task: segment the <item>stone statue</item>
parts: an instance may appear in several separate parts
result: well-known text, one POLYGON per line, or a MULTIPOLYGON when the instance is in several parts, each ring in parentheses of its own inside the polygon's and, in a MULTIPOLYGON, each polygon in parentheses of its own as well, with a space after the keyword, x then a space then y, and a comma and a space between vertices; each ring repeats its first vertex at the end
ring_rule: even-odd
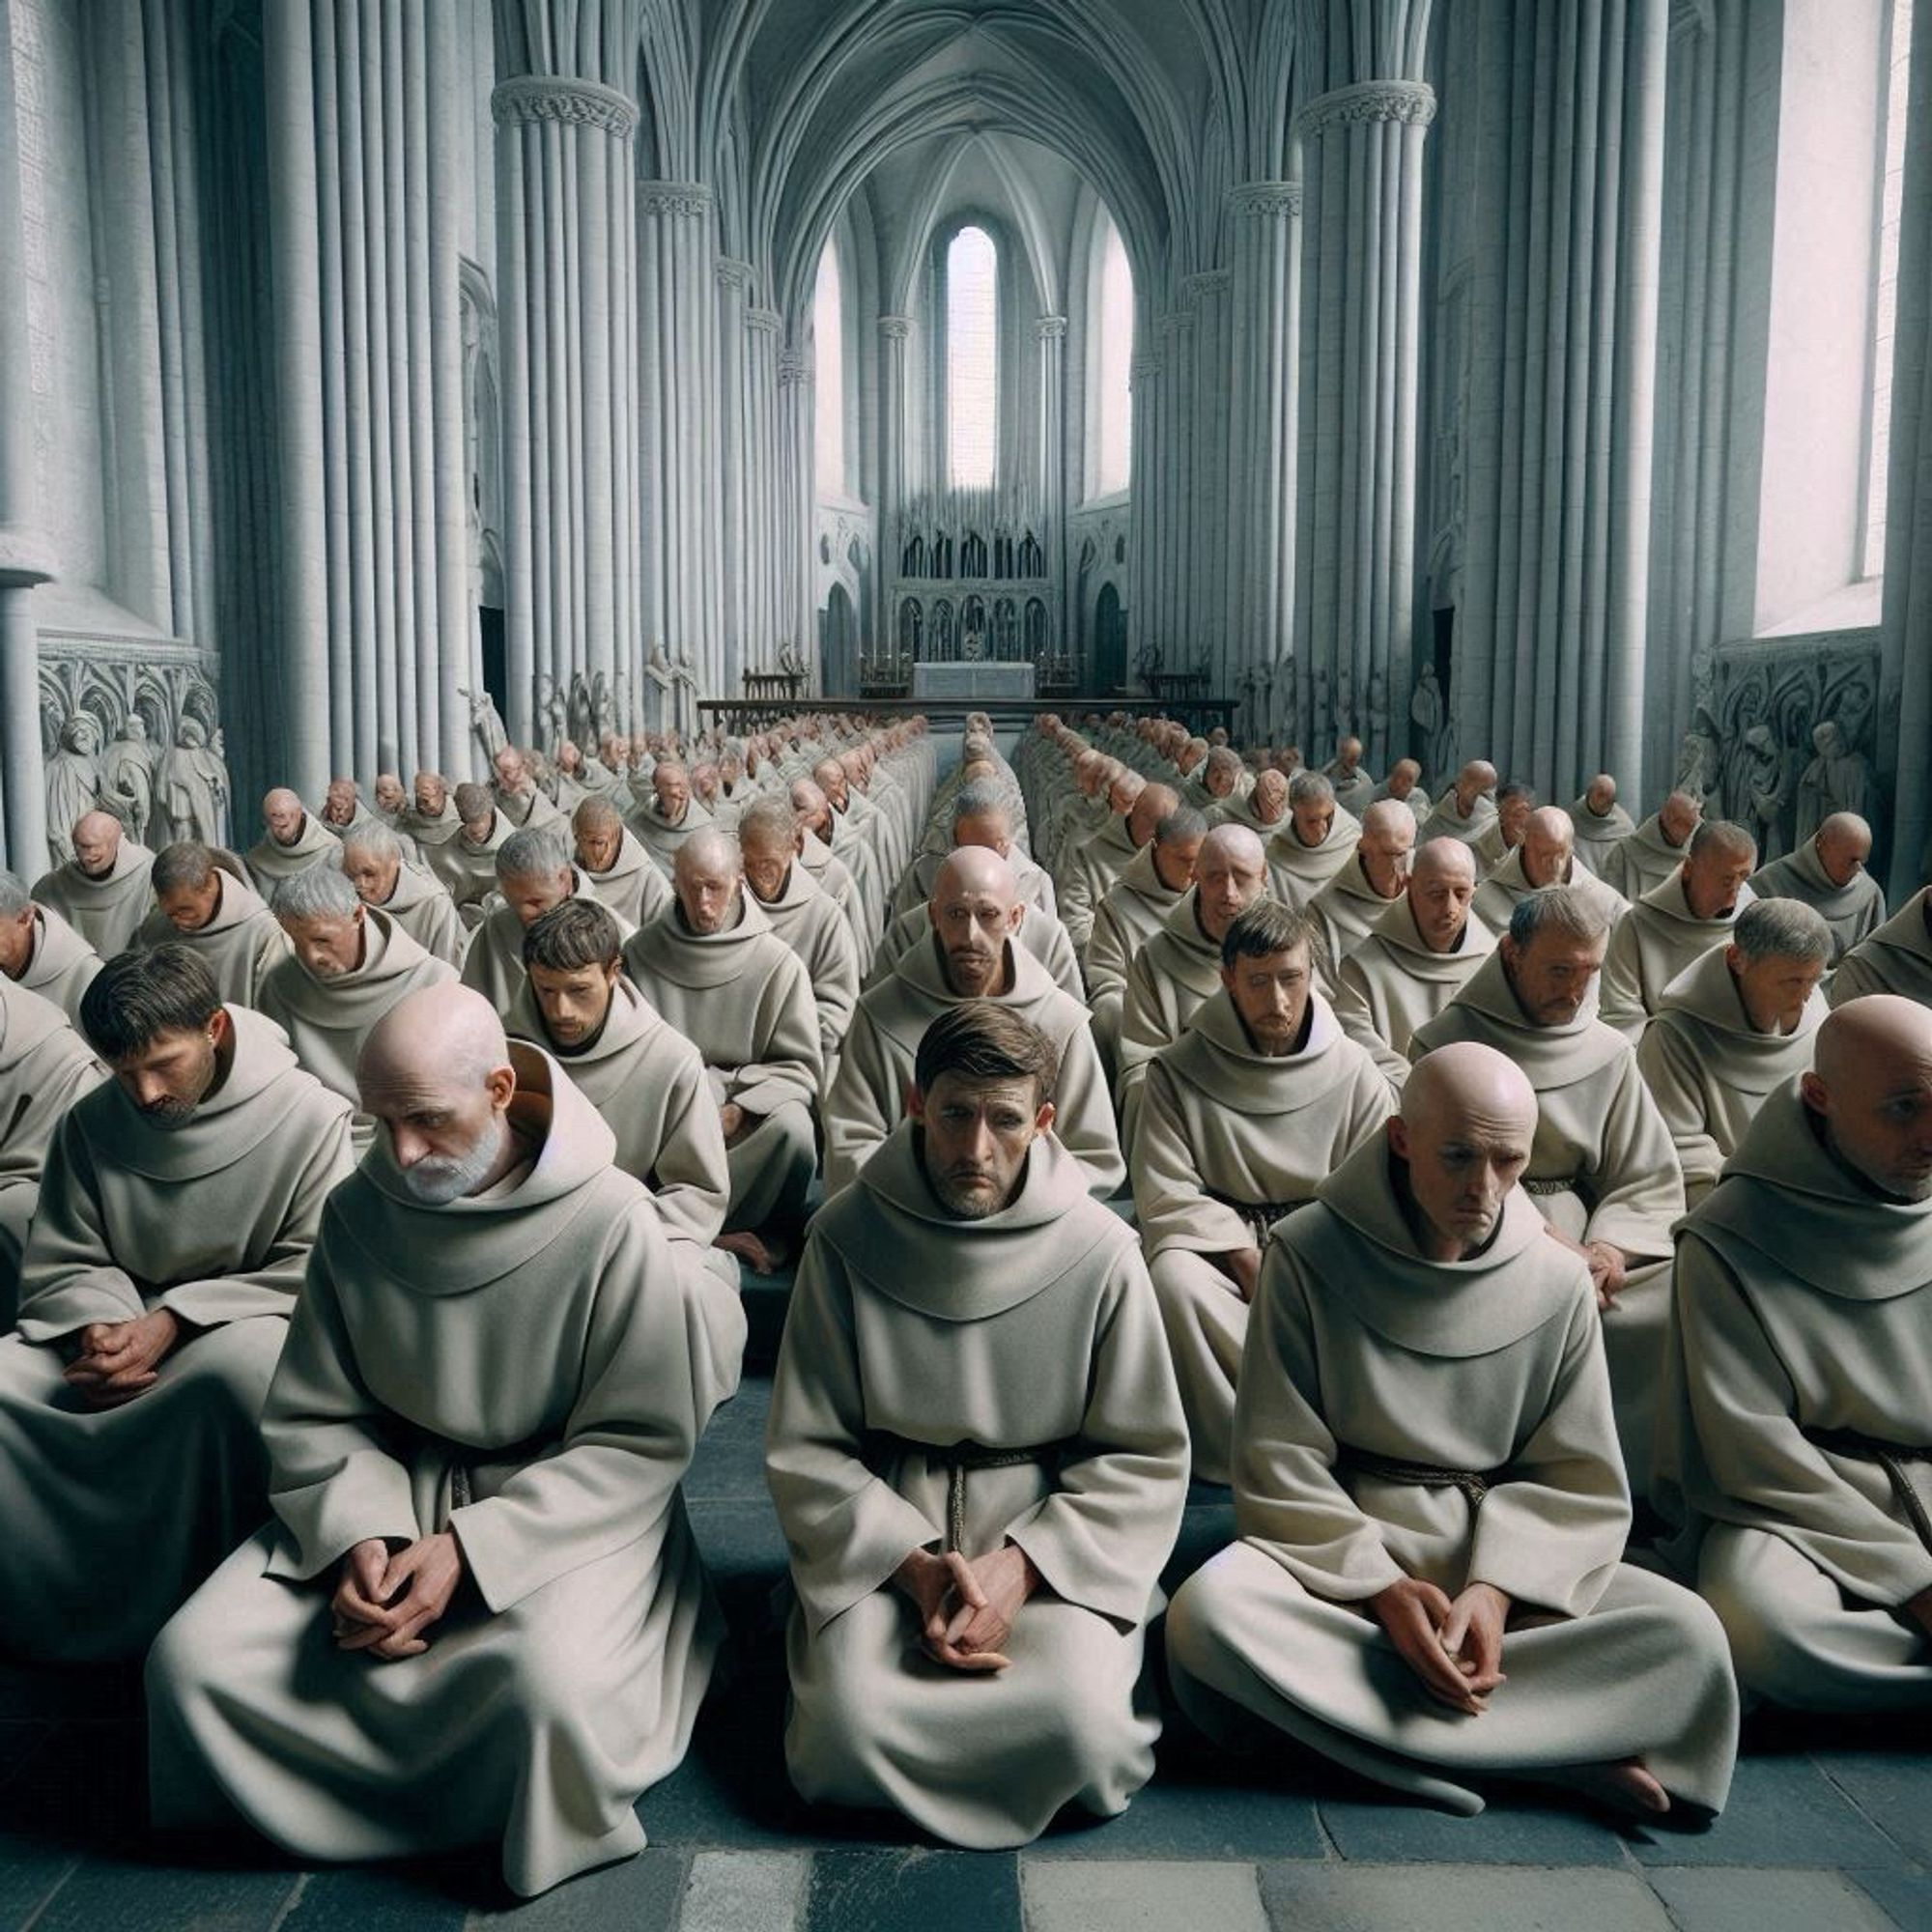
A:
POLYGON ((585 742, 595 742, 605 731, 614 728, 611 678, 601 670, 591 679, 588 702, 588 722, 591 735, 585 742))
POLYGON ((655 702, 647 707, 656 715, 647 717, 646 724, 661 729, 669 728, 672 720, 674 700, 674 673, 661 644, 653 644, 646 658, 645 674, 655 693, 655 702))
POLYGON ((1757 838, 1760 865, 1784 856, 1788 848, 1785 829, 1794 788, 1793 764, 1771 726, 1759 722, 1746 730, 1740 775, 1742 796, 1738 810, 1757 838))
POLYGON ((672 667, 674 685, 674 705, 677 730, 688 739, 696 734, 697 727, 697 679, 689 645, 677 657, 672 667))
POLYGON ((1313 710, 1307 720, 1304 733, 1301 721, 1297 718, 1293 735, 1304 738, 1318 766, 1329 754, 1321 750, 1332 728, 1332 698, 1331 676, 1327 666, 1318 665, 1311 675, 1313 710))
POLYGON ((558 742, 567 737, 581 744, 595 742, 596 724, 593 713, 589 682, 584 673, 581 669, 571 676, 567 704, 558 706, 564 713, 564 727, 557 735, 558 742))
POLYGON ((102 802, 102 781, 97 755, 100 740, 99 723, 89 711, 78 710, 71 714, 59 729, 58 748, 46 765, 46 839, 53 867, 64 865, 73 857, 71 835, 73 823, 102 802))
POLYGON ((1425 766, 1423 784, 1432 794, 1448 771, 1446 760, 1446 705, 1434 665, 1425 664, 1411 698, 1409 718, 1414 728, 1411 747, 1425 766))
POLYGON ((1674 788, 1705 804, 1719 791, 1721 779, 1721 751, 1716 732, 1705 713, 1700 708, 1691 728, 1682 739, 1674 788))
POLYGON ((1838 722, 1827 719, 1813 729, 1812 742, 1816 754, 1799 781, 1796 835, 1800 844, 1811 838, 1825 818, 1837 811, 1853 812, 1864 817, 1877 833, 1881 803, 1871 763, 1849 743, 1838 722))
POLYGON ((109 745, 102 758, 103 801, 120 819, 135 842, 147 844, 147 831, 153 812, 156 767, 144 717, 131 710, 121 727, 120 735, 109 745))
POLYGON ((554 748, 568 734, 568 726, 563 700, 555 678, 548 673, 537 673, 533 704, 533 724, 535 735, 544 743, 554 748))
POLYGON ((157 779, 156 802, 157 816, 166 824, 170 840, 196 840, 216 845, 223 843, 231 786, 226 765, 199 719, 190 716, 182 720, 175 746, 163 757, 157 779))
POLYGON ((1368 760, 1372 771, 1384 772, 1388 769, 1389 719, 1387 682, 1380 670, 1370 675, 1367 693, 1368 760))
POLYGON ((492 696, 488 692, 474 693, 465 687, 457 687, 458 695, 466 698, 469 708, 472 729, 482 750, 485 766, 492 764, 497 753, 509 747, 508 733, 492 696))
POLYGON ((1354 679, 1351 668, 1343 666, 1336 672, 1333 724, 1334 743, 1338 745, 1343 738, 1357 735, 1354 679))

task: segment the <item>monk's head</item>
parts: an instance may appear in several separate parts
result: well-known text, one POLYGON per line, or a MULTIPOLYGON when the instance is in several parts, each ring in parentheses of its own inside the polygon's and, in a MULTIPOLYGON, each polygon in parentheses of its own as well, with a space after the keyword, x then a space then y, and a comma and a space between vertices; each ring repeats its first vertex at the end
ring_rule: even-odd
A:
POLYGON ((1245 908, 1231 923, 1222 939, 1220 979, 1253 1046, 1264 1057, 1293 1055, 1303 1044, 1308 1023, 1312 976, 1311 926, 1305 915, 1275 900, 1262 897, 1245 908))
POLYGON ((1337 745, 1335 761, 1340 775, 1347 777, 1353 774, 1359 765, 1364 750, 1360 737, 1350 735, 1342 738, 1337 745))
POLYGON ((1357 854, 1363 877, 1378 896, 1391 900, 1400 895, 1406 880, 1417 829, 1413 812, 1397 799, 1384 799, 1371 804, 1363 813, 1361 835, 1357 843, 1357 854))
POLYGON ((1495 787, 1498 776, 1495 766, 1485 759, 1475 759, 1464 764, 1454 781, 1454 793, 1460 814, 1466 818, 1473 810, 1478 799, 1495 787))
POLYGON ((523 933, 522 955, 532 994, 552 1047, 565 1058, 594 1044, 604 1028, 621 968, 622 936, 613 914, 594 898, 570 897, 538 917, 523 933))
POLYGON ((1193 737, 1184 741, 1176 753, 1175 762, 1180 776, 1187 777, 1208 756, 1209 748, 1205 738, 1193 737))
POLYGON ((408 993, 370 1030, 357 1060, 359 1107, 382 1123, 391 1155, 409 1195, 421 1207, 442 1206, 476 1193, 499 1179, 512 1162, 514 1150, 508 1119, 517 1081, 501 1023, 484 996, 459 983, 445 982, 408 993))
POLYGON ((975 999, 1005 990, 1008 945, 1020 928, 1024 912, 1011 867, 998 854, 981 847, 962 847, 952 853, 940 867, 929 900, 928 915, 940 951, 946 981, 956 998, 975 999))
POLYGON ((582 799, 573 812, 571 823, 576 863, 596 875, 607 873, 614 867, 621 852, 624 828, 621 815, 609 800, 595 796, 582 799))
POLYGON ((824 837, 830 829, 831 809, 822 789, 810 780, 801 779, 793 781, 790 787, 790 800, 805 829, 816 836, 824 837))
POLYGON ((1702 803, 1684 791, 1674 791, 1666 797, 1658 812, 1659 831, 1666 843, 1673 847, 1683 848, 1690 838, 1702 817, 1702 803))
POLYGON ((1208 795, 1219 802, 1233 795, 1241 773, 1241 761, 1238 754, 1224 743, 1211 748, 1207 756, 1202 781, 1208 795))
POLYGON ((151 877, 157 907, 177 930, 187 934, 204 928, 216 915, 222 903, 222 871, 209 846, 195 841, 180 841, 163 848, 156 856, 151 877))
POLYGON ((1195 864, 1196 917, 1205 938, 1221 943, 1236 917, 1265 894, 1267 883, 1265 851, 1259 837, 1246 826, 1231 823, 1212 828, 1203 838, 1195 864))
POLYGON ((703 827, 680 844, 674 860, 672 884, 681 917, 688 930, 702 937, 736 928, 743 915, 742 893, 744 867, 737 838, 720 827, 703 827))
POLYGON ((392 817, 405 807, 407 800, 401 781, 397 773, 380 773, 375 781, 373 792, 376 809, 382 814, 392 817))
POLYGON ((693 792, 699 802, 709 808, 717 801, 719 792, 719 774, 717 765, 708 761, 701 761, 690 767, 690 780, 693 792))
POLYGON ((1798 1024, 1831 959, 1832 933, 1823 917, 1810 906, 1797 899, 1766 898, 1753 901, 1738 918, 1724 955, 1751 1030, 1766 1035, 1789 1034, 1798 1024))
POLYGON ((1004 792, 994 777, 986 777, 964 781, 954 794, 952 814, 952 843, 954 848, 970 845, 991 850, 1003 858, 1011 857, 1010 818, 1004 792))
POLYGON ((758 799, 742 813, 737 829, 745 879, 759 901, 772 904, 783 895, 791 867, 798 854, 798 818, 787 801, 772 798, 758 799))
POLYGON ((1823 821, 1813 838, 1814 851, 1821 867, 1833 885, 1841 888, 1848 885, 1864 867, 1870 857, 1874 838, 1869 824, 1861 815, 1845 811, 1832 813, 1823 821))
POLYGON ((560 827, 554 821, 538 826, 528 826, 511 835, 496 852, 495 867, 498 893, 526 929, 544 913, 572 895, 576 883, 569 843, 560 827))
POLYGON ((1388 798, 1397 801, 1406 801, 1421 780, 1421 767, 1415 759, 1406 757, 1398 760, 1390 772, 1386 782, 1388 798))
POLYGON ((1584 790, 1585 807, 1598 817, 1607 816, 1617 803, 1617 786, 1613 777, 1606 773, 1599 773, 1592 778, 1584 790))
POLYGON ((581 773, 583 765, 583 755, 580 747, 573 740, 565 739, 559 744, 556 758, 556 768, 560 773, 574 777, 581 773))
POLYGON ((1288 811, 1291 780, 1283 771, 1271 767, 1259 774, 1250 794, 1249 804, 1251 815, 1258 824, 1264 826, 1280 825, 1288 811))
POLYGON ((1497 797, 1499 830, 1505 848, 1513 850, 1522 842, 1530 815, 1536 808, 1536 798, 1533 788, 1526 783, 1512 781, 1500 787, 1497 797))
POLYGON ((1527 1165, 1538 1120, 1537 1096, 1526 1076, 1511 1060, 1489 1046, 1466 1040, 1440 1047, 1417 1060, 1404 1087, 1399 1111, 1385 1128, 1402 1206, 1420 1253, 1429 1261, 1462 1261, 1480 1250, 1495 1232, 1510 1193, 1527 1165))
POLYGON ((1209 826, 1204 814, 1191 807, 1179 806, 1160 819, 1155 827, 1151 849, 1151 866, 1162 886, 1171 893, 1180 893, 1193 883, 1200 851, 1209 826))
POLYGON ((1420 938, 1431 952, 1448 953, 1460 945, 1477 884, 1474 853, 1459 838, 1439 837, 1424 843, 1411 859, 1406 895, 1420 938))
POLYGON ((10 979, 17 980, 31 961, 36 930, 36 911, 27 883, 10 870, 0 869, 0 972, 10 979))
POLYGON ((918 1123, 918 1152, 932 1193, 949 1215, 967 1222, 984 1219, 1009 1205, 1023 1185, 1029 1150, 1053 1122, 1058 1056, 1052 1039, 1016 1011, 982 1001, 970 999, 942 1012, 927 1028, 917 1051, 908 1115, 918 1123))
POLYGON ((829 756, 818 761, 812 769, 812 778, 825 793, 834 810, 842 811, 848 804, 848 776, 841 760, 829 756))
POLYGON ((1303 766, 1302 753, 1297 746, 1291 745, 1283 748, 1274 754, 1273 768, 1285 777, 1291 777, 1303 766))
POLYGON ((354 821, 358 801, 357 790, 354 780, 342 776, 332 780, 327 786, 322 815, 324 822, 333 827, 346 827, 354 821))
POLYGON ((263 820, 270 837, 278 845, 289 846, 296 844, 301 837, 306 814, 300 799, 294 791, 286 788, 275 788, 266 794, 263 803, 263 820))
POLYGON ((464 782, 455 787, 454 801, 464 836, 473 843, 480 844, 489 838, 495 827, 497 814, 494 797, 489 786, 481 783, 464 782))
POLYGON ((448 784, 442 774, 431 771, 418 771, 413 778, 412 785, 415 810, 425 819, 433 820, 440 818, 448 799, 448 784))
POLYGON ((393 831, 377 821, 363 824, 344 836, 339 861, 341 871, 364 905, 386 906, 399 882, 403 849, 393 831))
POLYGON ((492 761, 497 786, 502 793, 511 796, 522 795, 530 786, 527 763, 523 752, 515 746, 505 746, 496 753, 492 761))
POLYGON ((1756 866, 1756 844, 1752 835, 1740 825, 1724 820, 1701 821, 1691 835, 1687 857, 1681 867, 1684 895, 1692 917, 1704 920, 1728 918, 1734 913, 1742 889, 1756 866))
POLYGON ((1575 827, 1568 813, 1554 807, 1544 807, 1530 811, 1520 846, 1520 866, 1526 883, 1533 889, 1568 884, 1574 848, 1575 827))
POLYGON ((691 794, 689 776, 686 766, 674 760, 666 759, 658 761, 653 770, 651 781, 657 810, 667 823, 674 825, 681 823, 687 810, 691 794))
POLYGON ((1160 783, 1148 783, 1140 792, 1127 815, 1127 830, 1130 840, 1137 849, 1145 846, 1151 840, 1160 822, 1179 807, 1179 797, 1171 787, 1160 783))
POLYGON ((1576 1020, 1589 999, 1608 944, 1609 924, 1598 905, 1567 886, 1533 892, 1518 902, 1499 947, 1505 971, 1526 1021, 1533 1027, 1562 1027, 1576 1020))
POLYGON ((172 941, 144 952, 126 952, 108 960, 84 992, 79 1014, 81 1031, 113 1074, 123 1094, 149 1124, 164 1129, 183 1127, 225 1075, 233 1054, 233 1026, 210 969, 192 949, 172 941))
POLYGON ((353 883, 332 865, 318 863, 277 884, 270 906, 300 964, 316 980, 335 980, 363 964, 366 937, 366 909, 353 883))
POLYGON ((1147 786, 1147 781, 1142 774, 1125 767, 1118 767, 1111 780, 1108 790, 1108 803, 1110 810, 1118 816, 1126 817, 1147 786))
POLYGON ((1295 772, 1289 784, 1289 810, 1294 838, 1302 846, 1312 849, 1321 846, 1329 836, 1335 819, 1336 806, 1333 784, 1322 773, 1305 769, 1295 772))
POLYGON ((71 833, 75 866, 89 879, 103 879, 111 872, 118 857, 123 836, 121 821, 105 810, 91 810, 81 815, 74 823, 71 833))
POLYGON ((1827 1016, 1817 1035, 1813 1069, 1801 1076, 1802 1099, 1818 1121, 1824 1141, 1840 1163, 1882 1194, 1913 1204, 1932 1198, 1932 1009, 1894 994, 1877 994, 1852 999, 1827 1016))
POLYGON ((1103 755, 1090 749, 1080 753, 1074 762, 1074 779, 1081 795, 1090 799, 1097 795, 1108 775, 1108 762, 1103 755))

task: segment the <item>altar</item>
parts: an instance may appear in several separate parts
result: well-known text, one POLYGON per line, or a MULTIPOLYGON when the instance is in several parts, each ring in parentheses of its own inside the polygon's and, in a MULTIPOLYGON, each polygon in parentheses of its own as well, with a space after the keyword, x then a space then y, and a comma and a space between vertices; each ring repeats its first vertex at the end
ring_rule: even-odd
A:
POLYGON ((1035 696, 1035 667, 1031 661, 931 661, 913 665, 912 696, 918 700, 1032 701, 1035 696))

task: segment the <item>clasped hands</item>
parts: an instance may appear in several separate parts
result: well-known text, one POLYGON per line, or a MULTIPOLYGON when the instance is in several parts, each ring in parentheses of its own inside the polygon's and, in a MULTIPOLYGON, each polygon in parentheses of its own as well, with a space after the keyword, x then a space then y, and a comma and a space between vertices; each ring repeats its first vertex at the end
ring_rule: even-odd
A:
POLYGON ((1588 1266, 1600 1312, 1608 1312, 1627 1283, 1627 1260, 1623 1251, 1612 1243, 1602 1241, 1579 1242, 1548 1222, 1543 1232, 1561 1245, 1579 1256, 1588 1266))
POLYGON ((965 1672, 995 1672, 1007 1668, 1010 1661, 1003 1652, 1019 1608, 1038 1585, 1038 1573, 1023 1551, 1009 1543, 970 1562, 956 1550, 937 1554, 919 1548, 908 1553, 891 1579, 913 1603, 919 1614, 923 1651, 936 1662, 965 1672))
POLYGON ((103 1410, 127 1405, 155 1385, 159 1363, 181 1339, 181 1321, 169 1309, 158 1308, 129 1321, 87 1324, 71 1339, 72 1355, 63 1377, 87 1407, 103 1410))
POLYGON ((1406 1576, 1369 1600, 1368 1606, 1431 1697, 1449 1709, 1470 1717, 1483 1715, 1491 1694, 1507 1680, 1500 1668, 1502 1641, 1513 1600, 1504 1592, 1485 1582, 1469 1583, 1455 1600, 1434 1583, 1406 1576))
POLYGON ((392 1553, 387 1540, 371 1538, 353 1546, 343 1561, 340 1577, 331 1602, 332 1634, 340 1650, 362 1651, 383 1662, 418 1655, 429 1647, 423 1633, 446 1614, 465 1571, 460 1547, 452 1532, 445 1531, 419 1539, 392 1553))

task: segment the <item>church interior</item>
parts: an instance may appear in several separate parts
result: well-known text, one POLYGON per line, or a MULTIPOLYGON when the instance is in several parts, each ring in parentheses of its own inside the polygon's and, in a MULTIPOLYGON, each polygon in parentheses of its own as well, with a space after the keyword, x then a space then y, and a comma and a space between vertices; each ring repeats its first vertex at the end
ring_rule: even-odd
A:
POLYGON ((1317 1926, 1932 1927, 1932 0, 0 0, 0 1930, 129 1926, 1194 1932, 1317 1926))

